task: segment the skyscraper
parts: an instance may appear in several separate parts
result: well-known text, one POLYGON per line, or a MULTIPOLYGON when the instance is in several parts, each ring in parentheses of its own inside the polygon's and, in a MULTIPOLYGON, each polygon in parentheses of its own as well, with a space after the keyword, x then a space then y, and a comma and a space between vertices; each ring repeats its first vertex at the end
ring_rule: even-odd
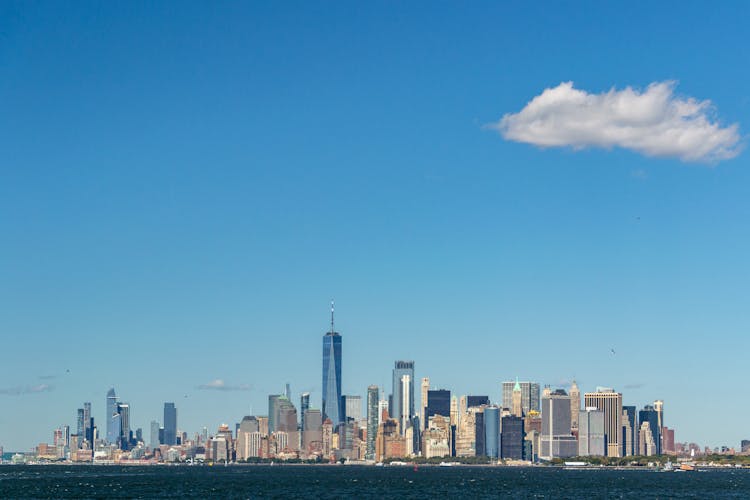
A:
POLYGON ((632 456, 638 454, 639 449, 638 442, 639 431, 636 408, 635 406, 623 406, 623 438, 622 443, 624 456, 632 456))
POLYGON ((653 406, 657 413, 657 420, 659 432, 659 441, 657 444, 658 454, 664 453, 664 434, 663 430, 664 426, 664 421, 663 408, 664 402, 661 400, 655 400, 653 406))
POLYGON ((560 389, 544 395, 542 399, 542 427, 539 456, 549 459, 558 457, 563 458, 575 456, 579 450, 576 439, 571 432, 571 408, 570 397, 564 390, 560 389))
POLYGON ((413 396, 413 391, 410 390, 413 386, 412 380, 409 374, 405 374, 401 376, 401 388, 400 392, 401 396, 401 421, 400 423, 401 433, 404 434, 411 419, 411 414, 404 410, 409 408, 413 408, 413 402, 410 396, 413 396))
POLYGON ((580 391, 575 380, 573 380, 571 384, 570 390, 571 404, 571 429, 578 429, 579 425, 579 416, 581 405, 580 391))
POLYGON ((591 407, 579 413, 578 440, 578 456, 604 456, 606 452, 605 446, 604 425, 604 411, 591 407))
POLYGON ((331 329, 323 336, 323 360, 322 383, 322 412, 323 420, 330 419, 335 428, 343 420, 345 413, 342 400, 341 385, 342 343, 342 339, 339 333, 335 332, 334 325, 334 307, 332 301, 331 306, 331 329))
POLYGON ((120 433, 118 442, 121 449, 125 450, 129 449, 130 439, 130 408, 128 404, 117 402, 117 411, 120 416, 120 433))
POLYGON ((660 411, 659 413, 653 405, 646 405, 643 409, 639 411, 639 429, 643 428, 642 424, 647 421, 649 425, 648 428, 652 436, 654 449, 652 454, 661 455, 661 428, 659 425, 660 411))
POLYGON ((84 437, 89 443, 93 444, 93 419, 91 415, 91 402, 84 402, 84 437))
POLYGON ((491 458, 499 458, 500 424, 500 412, 498 407, 495 406, 485 407, 483 414, 484 438, 484 455, 485 455, 491 458))
POLYGON ((368 387, 367 398, 367 422, 366 459, 373 460, 375 459, 375 446, 379 421, 378 409, 379 407, 379 390, 377 385, 371 385, 368 387))
POLYGON ((301 420, 301 430, 304 431, 305 429, 305 413, 310 407, 309 403, 310 397, 310 392, 303 392, 300 398, 300 411, 303 418, 301 420))
POLYGON ((505 459, 524 460, 524 419, 518 416, 512 415, 501 418, 501 438, 500 457, 505 459))
POLYGON ((150 436, 149 447, 153 450, 159 447, 160 443, 159 439, 159 435, 160 425, 158 421, 151 421, 150 426, 150 436))
POLYGON ((78 435, 79 443, 82 443, 85 438, 84 409, 80 407, 77 411, 77 419, 76 434, 78 435))
POLYGON ((171 446, 176 444, 177 416, 177 411, 174 402, 165 402, 163 415, 164 425, 164 441, 162 444, 170 445, 171 446))
POLYGON ((362 400, 361 396, 357 395, 344 395, 344 408, 345 412, 344 415, 347 420, 351 419, 357 422, 361 421, 362 415, 362 400))
POLYGON ((425 411, 425 421, 422 427, 427 428, 429 422, 429 418, 438 415, 449 418, 451 411, 451 393, 449 390, 439 389, 428 391, 428 405, 425 411))
POLYGON ((423 377, 421 381, 421 393, 420 406, 421 404, 420 418, 422 422, 422 426, 424 427, 424 422, 427 420, 426 409, 428 405, 428 392, 430 388, 430 381, 429 377, 423 377))
MULTIPOLYGON (((414 361, 402 361, 400 360, 395 362, 393 371, 392 386, 392 404, 389 409, 390 416, 401 424, 402 422, 407 421, 414 415, 414 361), (409 402, 408 408, 403 408, 402 404, 404 400, 404 396, 402 392, 402 377, 407 374, 409 377, 407 401, 409 402)), ((399 431, 403 434, 405 429, 402 426, 399 431)))
POLYGON ((622 433, 622 415, 623 411, 622 402, 622 394, 616 392, 611 388, 598 387, 596 392, 592 393, 585 393, 584 397, 585 401, 585 408, 594 407, 600 410, 604 411, 605 427, 605 437, 607 445, 606 455, 610 457, 621 457, 623 452, 622 433))
POLYGON ((106 403, 106 439, 108 443, 115 444, 119 442, 120 432, 119 426, 116 430, 115 427, 119 422, 119 416, 117 410, 117 400, 114 388, 112 388, 107 392, 106 403))
POLYGON ((516 382, 514 386, 511 398, 512 402, 510 409, 512 415, 519 417, 523 417, 522 396, 522 390, 517 377, 516 382))
MULTIPOLYGON (((523 414, 528 414, 529 411, 540 411, 540 387, 539 383, 529 382, 518 382, 521 389, 522 408, 523 414)), ((506 381, 502 383, 502 395, 503 397, 502 406, 506 408, 512 408, 513 392, 517 381, 506 381)))

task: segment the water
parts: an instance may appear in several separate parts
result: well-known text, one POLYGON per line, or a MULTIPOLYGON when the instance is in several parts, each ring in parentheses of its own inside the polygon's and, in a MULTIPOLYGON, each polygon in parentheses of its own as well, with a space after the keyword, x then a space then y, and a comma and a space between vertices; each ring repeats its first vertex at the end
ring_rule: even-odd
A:
POLYGON ((565 470, 557 468, 452 467, 421 467, 416 471, 410 467, 312 466, 232 466, 228 467, 152 466, 4 466, 0 467, 0 498, 152 498, 156 497, 293 498, 385 498, 463 497, 467 498, 638 498, 750 498, 750 470, 715 470, 679 473, 662 473, 644 470, 565 470))

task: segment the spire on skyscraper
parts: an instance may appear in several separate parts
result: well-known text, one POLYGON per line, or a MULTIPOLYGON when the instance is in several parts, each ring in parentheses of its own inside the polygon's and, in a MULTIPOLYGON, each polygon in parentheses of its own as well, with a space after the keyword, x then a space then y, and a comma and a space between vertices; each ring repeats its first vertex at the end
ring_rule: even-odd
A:
POLYGON ((334 302, 335 301, 331 300, 331 334, 333 334, 335 330, 334 329, 334 302))

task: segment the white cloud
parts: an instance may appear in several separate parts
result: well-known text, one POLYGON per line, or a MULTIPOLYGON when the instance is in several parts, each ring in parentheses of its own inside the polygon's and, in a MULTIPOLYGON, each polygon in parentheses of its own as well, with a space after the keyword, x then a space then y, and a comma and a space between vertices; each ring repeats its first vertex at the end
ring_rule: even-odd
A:
POLYGON ((199 385, 197 389, 206 390, 233 391, 247 391, 251 390, 252 386, 248 385, 228 385, 221 379, 215 379, 205 384, 199 385))
POLYGON ((630 87, 620 90, 612 89, 606 93, 595 94, 574 88, 572 82, 564 82, 553 88, 546 89, 527 104, 520 112, 507 114, 498 122, 489 125, 501 133, 505 139, 545 147, 571 147, 576 150, 593 147, 606 148, 620 147, 655 157, 675 157, 687 162, 700 162, 713 163, 737 156, 741 149, 738 123, 723 127, 713 119, 714 109, 710 101, 699 101, 693 98, 677 96, 674 92, 675 82, 654 82, 641 92, 630 87))
POLYGON ((20 395, 37 393, 50 392, 55 388, 53 386, 46 384, 39 384, 32 386, 24 386, 26 387, 19 386, 8 388, 0 388, 0 395, 13 395, 17 396, 20 395))

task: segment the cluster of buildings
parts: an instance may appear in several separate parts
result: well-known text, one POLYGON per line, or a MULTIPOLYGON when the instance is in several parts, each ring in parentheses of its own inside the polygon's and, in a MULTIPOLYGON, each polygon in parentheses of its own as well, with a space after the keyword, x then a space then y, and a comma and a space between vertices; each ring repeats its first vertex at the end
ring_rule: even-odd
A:
MULTIPOLYGON (((35 451, 38 459, 64 459, 78 462, 179 461, 241 462, 267 460, 294 460, 327 461, 355 460, 376 462, 413 457, 485 457, 489 460, 533 461, 580 456, 621 456, 705 453, 696 444, 675 443, 674 430, 665 426, 663 401, 657 400, 640 409, 623 404, 623 395, 611 388, 599 387, 594 391, 581 393, 575 381, 566 388, 541 387, 539 383, 519 380, 501 382, 499 401, 492 401, 488 395, 454 395, 450 390, 431 386, 429 377, 416 378, 414 360, 396 360, 392 370, 392 383, 388 393, 376 385, 368 386, 364 402, 360 395, 342 395, 342 336, 335 331, 332 306, 330 330, 323 336, 321 407, 313 408, 309 393, 302 393, 296 406, 288 383, 283 393, 269 395, 267 415, 246 415, 233 427, 222 425, 212 434, 206 428, 190 437, 177 426, 177 407, 171 402, 164 403, 163 422, 151 421, 149 440, 145 439, 141 428, 132 429, 129 404, 118 400, 113 387, 106 395, 106 419, 103 432, 95 425, 89 401, 78 410, 75 434, 68 425, 55 430, 53 444, 40 444, 35 451)), ((750 442, 743 441, 742 448, 750 451, 750 442)))

